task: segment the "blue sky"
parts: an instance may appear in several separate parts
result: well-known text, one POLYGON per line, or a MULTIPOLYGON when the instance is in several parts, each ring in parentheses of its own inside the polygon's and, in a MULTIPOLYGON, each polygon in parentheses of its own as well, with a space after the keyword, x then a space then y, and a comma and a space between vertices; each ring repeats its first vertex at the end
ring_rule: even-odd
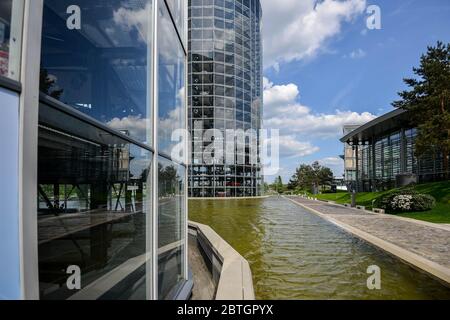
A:
MULTIPOLYGON (((402 78, 412 76, 412 67, 418 65, 421 54, 425 52, 428 45, 434 45, 438 40, 450 42, 450 0, 414 0, 410 1, 390 0, 371 1, 357 0, 325 1, 305 0, 262 0, 264 14, 265 86, 265 128, 280 128, 281 140, 281 175, 286 183, 299 163, 310 163, 317 160, 332 168, 336 175, 342 175, 343 163, 338 157, 342 152, 343 146, 338 141, 343 123, 363 123, 392 109, 391 102, 397 99, 397 92, 405 88, 402 78), (369 30, 366 26, 367 15, 366 8, 372 4, 381 7, 381 30, 369 30)), ((268 176, 266 180, 270 183, 274 177, 268 176)))

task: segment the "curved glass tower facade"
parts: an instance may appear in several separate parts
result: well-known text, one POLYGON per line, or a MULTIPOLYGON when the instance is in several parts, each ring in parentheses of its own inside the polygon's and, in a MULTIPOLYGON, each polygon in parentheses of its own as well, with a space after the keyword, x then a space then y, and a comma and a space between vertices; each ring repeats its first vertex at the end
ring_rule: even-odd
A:
MULTIPOLYGON (((260 195, 262 182, 259 148, 251 149, 249 139, 245 139, 243 148, 234 148, 233 155, 234 161, 206 161, 205 154, 212 141, 218 142, 218 137, 210 139, 209 131, 221 132, 224 138, 232 130, 255 133, 255 140, 259 143, 259 131, 262 121, 262 54, 261 31, 262 10, 259 0, 189 0, 189 13, 188 98, 188 117, 192 140, 191 166, 189 170, 189 196, 194 197, 248 197, 260 195)), ((224 152, 224 157, 230 156, 228 146, 224 152)))

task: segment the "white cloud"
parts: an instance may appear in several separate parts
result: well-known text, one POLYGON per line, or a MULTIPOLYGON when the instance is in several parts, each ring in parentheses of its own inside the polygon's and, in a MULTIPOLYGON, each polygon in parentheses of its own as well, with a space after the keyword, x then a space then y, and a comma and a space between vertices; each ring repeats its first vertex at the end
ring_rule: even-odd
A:
MULTIPOLYGON (((130 31, 134 29, 139 32, 139 40, 147 44, 148 32, 148 24, 150 20, 149 18, 151 13, 151 4, 149 3, 144 7, 135 7, 131 9, 126 8, 122 7, 117 10, 113 12, 113 19, 114 23, 122 28, 126 31, 130 31)), ((120 44, 118 39, 114 39, 114 34, 115 30, 112 28, 107 28, 107 31, 117 46, 120 44)))
MULTIPOLYGON (((309 142, 303 142, 298 140, 295 135, 280 135, 279 140, 279 146, 280 156, 283 158, 292 158, 303 157, 314 154, 320 150, 319 147, 313 145, 309 142)), ((268 139, 266 142, 269 147, 273 141, 272 139, 268 139)))
POLYGON ((319 162, 321 165, 335 167, 339 166, 343 166, 344 162, 345 161, 341 158, 337 157, 326 157, 326 158, 319 160, 319 162))
POLYGON ((114 118, 106 124, 113 129, 120 131, 128 131, 129 135, 142 141, 146 141, 146 137, 147 131, 150 127, 150 122, 148 118, 143 118, 139 115, 140 116, 129 116, 121 118, 114 118))
POLYGON ((264 90, 263 94, 264 98, 264 113, 265 119, 269 120, 280 113, 285 114, 293 114, 299 116, 304 116, 310 112, 309 108, 300 104, 296 102, 300 98, 300 93, 297 85, 291 83, 286 85, 275 85, 266 78, 264 76, 264 90))
POLYGON ((359 49, 352 51, 349 55, 350 58, 353 59, 358 59, 362 58, 366 56, 366 52, 360 48, 359 49))
POLYGON ((164 116, 160 115, 158 122, 158 132, 160 144, 160 151, 164 152, 168 155, 170 155, 174 146, 179 141, 172 141, 172 135, 175 131, 179 129, 183 129, 183 126, 185 114, 183 111, 183 108, 185 96, 185 88, 183 87, 178 90, 176 102, 176 105, 168 110, 164 116))
MULTIPOLYGON (((342 127, 346 124, 363 124, 375 118, 375 116, 369 112, 357 113, 358 112, 336 110, 335 114, 316 114, 310 113, 298 116, 292 113, 287 114, 281 113, 265 120, 265 125, 268 127, 276 127, 282 130, 288 130, 293 133, 307 135, 311 138, 337 138, 342 132, 342 127)), ((283 110, 282 106, 279 110, 283 110)))
POLYGON ((355 124, 363 124, 375 118, 375 116, 369 112, 357 113, 359 112, 336 110, 333 114, 313 113, 310 108, 299 103, 300 93, 297 85, 293 84, 281 85, 275 85, 265 78, 264 102, 265 116, 264 124, 267 128, 277 128, 290 135, 295 134, 300 135, 309 139, 314 138, 338 138, 342 133, 342 127, 346 124, 350 123, 355 124))
MULTIPOLYGON (((297 85, 291 83, 280 85, 275 85, 266 78, 264 80, 264 128, 280 129, 280 154, 282 158, 302 157, 312 155, 320 151, 318 147, 313 144, 314 140, 321 139, 334 139, 338 144, 338 139, 342 134, 342 129, 345 124, 362 124, 372 120, 376 116, 368 112, 359 113, 352 111, 345 111, 337 110, 333 113, 328 114, 322 113, 315 113, 308 107, 303 105, 299 102, 300 98, 300 91, 297 85)), ((324 160, 325 161, 332 162, 331 157, 324 160)))
POLYGON ((265 66, 279 68, 279 63, 294 61, 312 57, 324 49, 327 41, 340 33, 343 24, 350 22, 363 13, 366 6, 366 0, 345 0, 341 1, 333 0, 324 0, 320 1, 316 0, 262 0, 262 4, 264 15, 264 52, 265 66))

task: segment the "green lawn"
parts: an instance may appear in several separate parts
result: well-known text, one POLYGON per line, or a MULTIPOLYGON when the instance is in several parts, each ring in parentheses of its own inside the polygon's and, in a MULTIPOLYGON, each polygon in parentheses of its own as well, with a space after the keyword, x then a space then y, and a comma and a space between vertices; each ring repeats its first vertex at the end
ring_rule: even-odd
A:
MULTIPOLYGON (((416 190, 421 193, 431 195, 436 198, 437 204, 435 208, 429 211, 421 212, 398 214, 400 216, 437 223, 450 223, 450 181, 440 182, 423 184, 416 186, 416 190)), ((384 191, 382 192, 377 192, 373 193, 369 192, 359 193, 357 195, 356 201, 358 205, 362 205, 371 210, 373 200, 381 196, 390 192, 391 191, 384 191)), ((350 194, 346 192, 339 192, 335 194, 322 194, 317 196, 317 199, 333 201, 342 204, 351 202, 350 194)))

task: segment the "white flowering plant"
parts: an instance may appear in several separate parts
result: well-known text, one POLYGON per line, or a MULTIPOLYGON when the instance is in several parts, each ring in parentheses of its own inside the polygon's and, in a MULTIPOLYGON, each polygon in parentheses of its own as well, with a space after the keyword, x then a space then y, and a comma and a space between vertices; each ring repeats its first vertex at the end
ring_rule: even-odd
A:
POLYGON ((432 196, 424 194, 419 193, 413 189, 405 189, 403 190, 399 190, 392 192, 377 199, 374 204, 376 207, 384 209, 390 213, 413 212, 426 211, 430 210, 436 205, 436 200, 432 196))
POLYGON ((410 211, 413 205, 413 196, 411 195, 398 195, 394 197, 393 197, 391 202, 391 206, 394 210, 399 211, 410 211))

